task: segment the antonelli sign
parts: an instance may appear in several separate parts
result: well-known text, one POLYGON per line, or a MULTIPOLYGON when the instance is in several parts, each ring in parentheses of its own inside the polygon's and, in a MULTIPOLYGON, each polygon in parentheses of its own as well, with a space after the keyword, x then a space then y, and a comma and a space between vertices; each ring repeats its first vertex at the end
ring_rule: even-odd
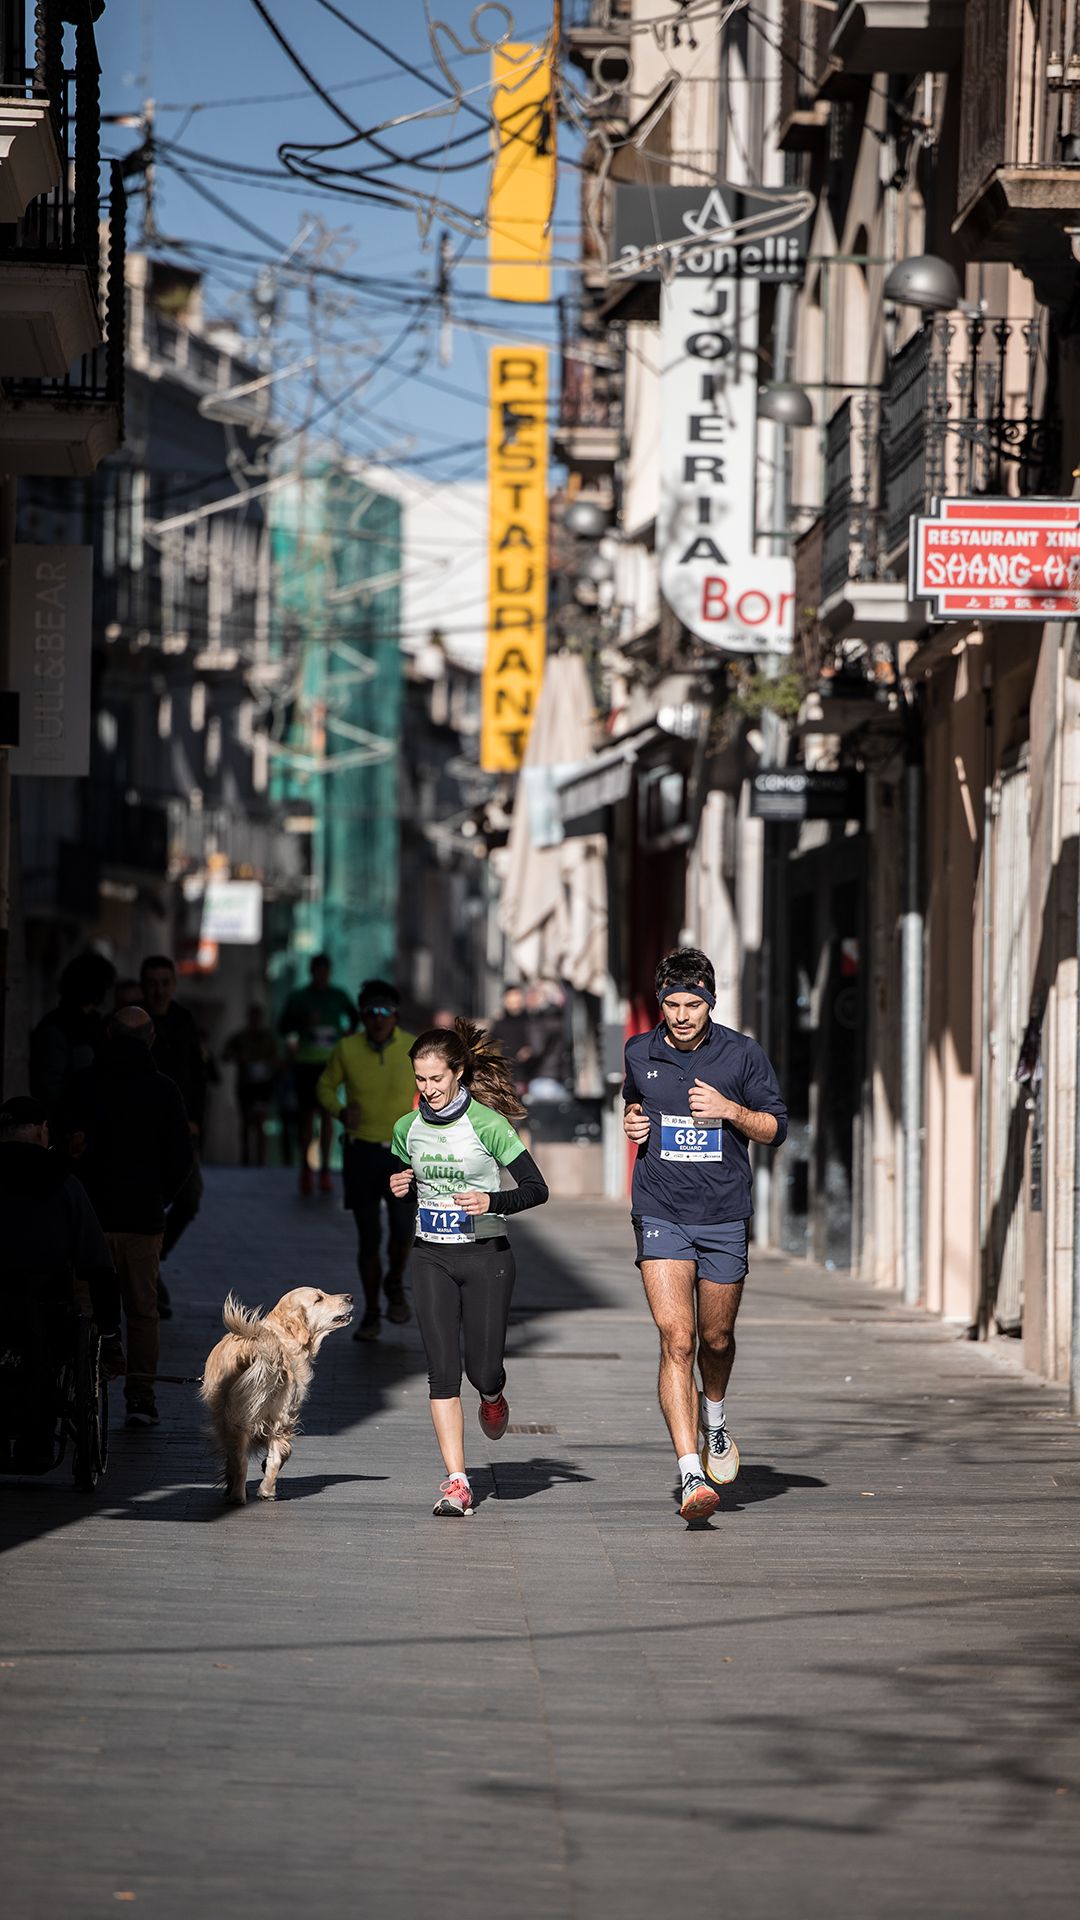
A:
POLYGON ((616 186, 611 271, 613 278, 655 279, 659 272, 657 249, 678 243, 674 259, 679 275, 708 279, 736 277, 762 283, 802 283, 810 229, 809 217, 783 233, 766 233, 760 238, 755 230, 783 224, 785 210, 795 202, 791 190, 737 189, 725 184, 724 189, 678 186, 620 185, 616 186), (751 223, 732 234, 733 223, 751 223))
POLYGON ((755 514, 758 305, 758 285, 746 279, 703 280, 681 275, 662 288, 661 298, 662 394, 660 501, 657 536, 661 588, 665 599, 687 628, 702 640, 732 653, 790 652, 794 631, 794 583, 792 562, 788 558, 759 556, 755 551, 755 514))
POLYGON ((938 620, 1038 620, 1075 618, 1080 607, 1080 500, 980 498, 936 500, 932 516, 912 520, 909 597, 930 602, 931 616, 938 620))

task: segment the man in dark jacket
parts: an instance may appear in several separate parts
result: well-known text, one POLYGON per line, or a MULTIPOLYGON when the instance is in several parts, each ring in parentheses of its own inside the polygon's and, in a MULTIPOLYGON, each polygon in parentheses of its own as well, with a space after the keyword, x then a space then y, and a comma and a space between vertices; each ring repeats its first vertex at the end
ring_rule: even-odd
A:
POLYGON ((176 969, 170 956, 152 956, 143 961, 140 976, 145 1006, 154 1024, 154 1058, 158 1070, 175 1082, 183 1101, 194 1149, 188 1176, 168 1207, 161 1257, 166 1259, 182 1233, 198 1214, 203 1188, 198 1149, 204 1121, 206 1100, 206 1065, 197 1024, 189 1011, 176 1002, 176 969))
MULTIPOLYGON (((125 1370, 120 1333, 120 1294, 115 1270, 102 1230, 84 1190, 62 1156, 48 1151, 48 1127, 45 1106, 27 1096, 17 1096, 0 1105, 0 1240, 4 1254, 0 1294, 9 1301, 15 1293, 23 1301, 31 1291, 45 1302, 70 1300, 81 1307, 89 1302, 102 1340, 102 1368, 108 1378, 115 1378, 125 1370)), ((41 1431, 22 1435, 17 1446, 28 1450, 27 1468, 46 1466, 52 1444, 52 1409, 43 1404, 41 1431)))
POLYGON ((155 1026, 142 1008, 124 1008, 108 1022, 106 1046, 98 1063, 74 1083, 70 1105, 71 1146, 81 1177, 103 1227, 119 1274, 128 1332, 127 1426, 148 1427, 158 1423, 153 1383, 159 1356, 158 1276, 166 1209, 189 1175, 194 1153, 183 1103, 175 1084, 156 1068, 151 1052, 155 1026))

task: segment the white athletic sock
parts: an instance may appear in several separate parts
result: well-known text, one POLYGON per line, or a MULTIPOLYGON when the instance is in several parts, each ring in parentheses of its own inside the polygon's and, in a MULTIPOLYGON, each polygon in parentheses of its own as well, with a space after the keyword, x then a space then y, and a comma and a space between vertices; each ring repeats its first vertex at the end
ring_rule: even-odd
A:
POLYGON ((681 1478, 685 1480, 689 1476, 702 1477, 702 1470, 700 1456, 695 1452, 678 1457, 678 1466, 681 1478))
POLYGON ((500 1389, 493 1393, 482 1393, 481 1398, 488 1403, 495 1403, 502 1397, 503 1389, 500 1389))
POLYGON ((471 1486, 468 1475, 463 1471, 460 1471, 448 1474, 448 1480, 452 1481, 457 1480, 463 1481, 467 1486, 471 1486))
POLYGON ((703 1396, 702 1403, 705 1413, 706 1423, 709 1428, 722 1427, 725 1423, 725 1403, 724 1398, 715 1401, 703 1396))

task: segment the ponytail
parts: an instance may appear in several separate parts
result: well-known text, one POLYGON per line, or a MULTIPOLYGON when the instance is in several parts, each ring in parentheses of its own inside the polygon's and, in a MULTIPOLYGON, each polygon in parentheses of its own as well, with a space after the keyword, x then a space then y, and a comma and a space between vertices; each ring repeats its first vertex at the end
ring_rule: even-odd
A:
POLYGON ((452 1030, 433 1028, 421 1033, 410 1049, 410 1059, 415 1063, 422 1056, 434 1054, 458 1074, 473 1097, 511 1121, 524 1119, 526 1110, 515 1089, 510 1067, 498 1042, 478 1026, 462 1017, 457 1017, 452 1030))

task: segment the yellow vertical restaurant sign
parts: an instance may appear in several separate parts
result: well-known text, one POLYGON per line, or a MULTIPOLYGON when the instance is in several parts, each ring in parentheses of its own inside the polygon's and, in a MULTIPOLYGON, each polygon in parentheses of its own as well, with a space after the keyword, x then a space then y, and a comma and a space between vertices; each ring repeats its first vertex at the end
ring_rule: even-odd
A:
POLYGON ((542 679, 546 647, 548 506, 547 499, 547 350, 539 346, 492 347, 489 362, 489 601, 487 654, 482 686, 481 768, 490 772, 515 771, 522 763, 542 679))
POLYGON ((492 112, 496 144, 487 215, 489 248, 488 293, 491 298, 522 302, 547 301, 550 293, 551 226, 556 182, 556 146, 550 49, 542 46, 510 42, 493 49, 492 112))

